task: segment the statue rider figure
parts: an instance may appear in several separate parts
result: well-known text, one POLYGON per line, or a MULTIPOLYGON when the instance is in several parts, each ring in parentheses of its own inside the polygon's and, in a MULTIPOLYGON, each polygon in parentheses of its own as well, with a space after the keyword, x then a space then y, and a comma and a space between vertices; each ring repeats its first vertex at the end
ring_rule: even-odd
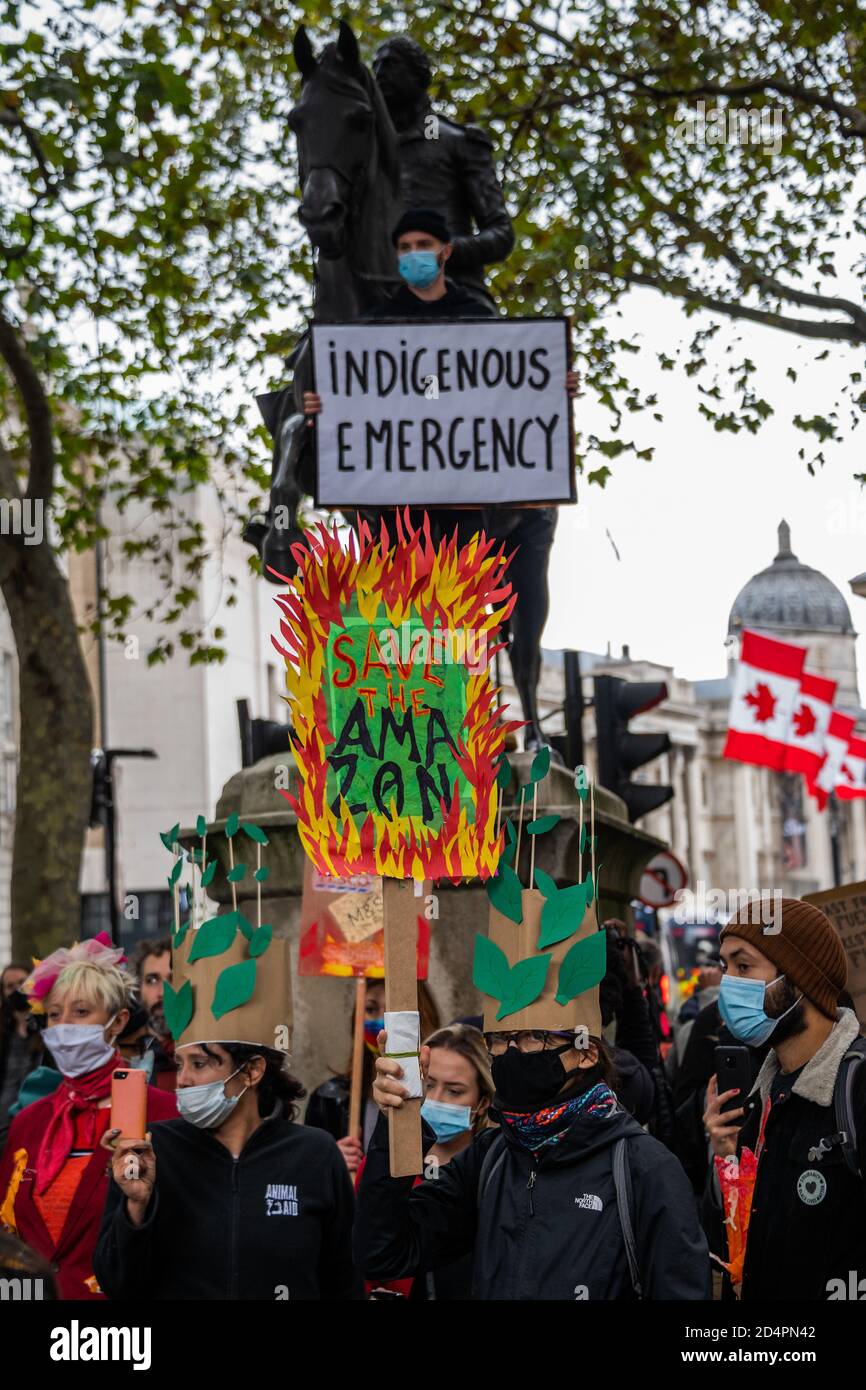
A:
POLYGON ((506 259, 514 246, 514 233, 494 164, 493 143, 486 133, 474 125, 462 126, 433 111, 428 93, 432 75, 430 61, 422 48, 411 38, 400 36, 386 40, 377 49, 371 66, 398 135, 404 207, 436 207, 450 230, 452 249, 448 271, 450 278, 493 306, 484 278, 484 266, 506 259))

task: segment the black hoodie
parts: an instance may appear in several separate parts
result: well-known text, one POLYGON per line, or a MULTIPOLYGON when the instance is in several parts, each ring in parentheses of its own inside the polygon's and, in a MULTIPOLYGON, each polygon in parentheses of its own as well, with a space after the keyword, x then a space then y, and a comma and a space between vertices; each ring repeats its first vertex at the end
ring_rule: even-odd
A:
POLYGON ((176 1299, 343 1300, 363 1297, 352 1262, 350 1243, 354 1196, 346 1165, 332 1137, 275 1116, 264 1121, 250 1137, 237 1160, 213 1135, 180 1118, 153 1126, 152 1141, 156 1159, 156 1186, 142 1226, 135 1228, 128 1219, 122 1191, 111 1180, 93 1267, 101 1288, 110 1298, 155 1300, 176 1299))
MULTIPOLYGON (((510 1132, 487 1129, 466 1149, 414 1188, 412 1178, 392 1179, 388 1172, 387 1124, 381 1116, 368 1153, 359 1189, 354 1242, 356 1261, 368 1279, 390 1279, 420 1274, 473 1252, 473 1298, 484 1300, 613 1300, 634 1298, 617 1209, 612 1169, 613 1145, 625 1136, 632 1189, 632 1217, 644 1298, 698 1300, 711 1297, 707 1244, 697 1221, 693 1196, 679 1162, 620 1108, 606 1117, 580 1116, 560 1142, 536 1156, 519 1146, 510 1132), (491 1168, 479 1203, 479 1178, 486 1151, 500 1133, 504 1134, 503 1156, 491 1168)), ((424 1126, 425 1153, 436 1140, 424 1126)))

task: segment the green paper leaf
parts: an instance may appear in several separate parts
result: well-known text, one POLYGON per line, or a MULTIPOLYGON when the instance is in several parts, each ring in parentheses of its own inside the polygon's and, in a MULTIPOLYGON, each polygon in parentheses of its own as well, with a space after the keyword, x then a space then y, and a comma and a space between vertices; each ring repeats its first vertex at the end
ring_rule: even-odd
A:
POLYGON ((270 944, 274 930, 270 924, 263 924, 259 929, 254 932, 249 944, 249 952, 252 957, 259 957, 263 954, 270 944))
POLYGON ((251 823, 242 823, 240 827, 247 837, 257 843, 263 845, 268 845, 269 841, 264 831, 256 825, 251 823))
POLYGON ((256 882, 262 883, 266 881, 269 876, 270 870, 268 866, 262 866, 256 870, 253 876, 256 882))
POLYGON ((224 833, 226 837, 230 839, 234 837, 239 827, 239 814, 232 812, 227 819, 224 833))
POLYGON ((560 966, 555 999, 557 1004, 564 1005, 580 994, 592 988, 600 982, 606 972, 606 933, 602 930, 576 942, 567 953, 560 966))
POLYGON ((550 955, 535 955, 516 962, 510 971, 507 994, 502 1000, 496 1016, 497 1021, 517 1012, 535 1001, 543 991, 550 961, 550 955))
POLYGON ((175 863, 169 877, 169 883, 172 887, 177 883, 183 869, 183 859, 179 858, 175 863))
POLYGON ((188 919, 185 923, 181 925, 173 936, 173 945, 175 948, 180 946, 183 942, 191 925, 191 919, 188 919))
POLYGON ((196 932, 192 947, 188 959, 190 963, 202 958, 214 956, 222 953, 230 947, 235 938, 237 928, 236 913, 232 913, 208 919, 196 932))
POLYGON ((579 847, 579 853, 582 854, 586 851, 587 833, 587 829, 585 824, 580 826, 579 847))
POLYGON ((534 875, 535 884, 547 899, 554 895, 559 891, 554 879, 541 869, 535 868, 534 875))
POLYGON ((552 946, 572 935, 581 926, 587 907, 586 888, 584 884, 577 884, 557 891, 555 895, 548 897, 542 909, 541 922, 538 944, 539 950, 552 946))
POLYGON ((591 871, 588 870, 583 885, 587 908, 592 904, 594 897, 594 888, 591 871))
POLYGON ((518 924, 522 921, 522 886, 516 872, 509 864, 504 862, 504 856, 500 860, 496 876, 487 882, 487 893, 490 903, 504 916, 518 924))
POLYGON ((207 832, 207 821, 203 815, 198 815, 196 822, 196 832, 198 836, 203 838, 207 832))
POLYGON ((172 829, 167 832, 160 832, 160 838, 165 847, 172 853, 176 843, 180 828, 179 821, 172 829))
POLYGON ((538 818, 530 823, 526 826, 526 833, 532 835, 542 834, 552 829, 558 824, 561 819, 560 815, 556 814, 550 814, 538 818))
POLYGON ((589 777, 587 768, 583 765, 575 769, 574 784, 581 802, 585 802, 589 789, 589 777))
POLYGON ((227 873, 227 881, 230 883, 236 883, 243 880, 247 871, 247 866, 243 863, 238 863, 227 873))
POLYGON ((510 820, 506 820, 505 827, 506 838, 509 844, 516 844, 516 831, 513 822, 510 820))
POLYGON ((549 771, 551 752, 549 745, 544 745, 538 749, 533 760, 530 771, 530 779, 533 784, 544 779, 549 771))
POLYGON ((252 996, 255 988, 256 974, 256 959, 250 959, 230 966, 223 970, 217 979, 211 1011, 215 1019, 219 1019, 232 1010, 245 1004, 252 996))
POLYGON ((173 1039, 177 1041, 191 1019, 193 1011, 193 993, 191 981, 186 980, 176 992, 168 981, 164 982, 163 1010, 166 1025, 173 1039))
POLYGON ((201 885, 206 888, 213 880, 218 864, 218 860, 212 860, 207 866, 204 871, 201 878, 201 885))
POLYGON ((534 1001, 543 990, 550 959, 549 955, 529 957, 510 967, 506 955, 497 945, 482 934, 477 934, 473 962, 473 983, 480 992, 501 1002, 497 1020, 517 1011, 534 1001))
POLYGON ((496 784, 498 788, 504 792, 507 789, 512 777, 512 770, 509 762, 507 758, 503 758, 496 773, 496 784))
POLYGON ((498 1000, 502 999, 507 991, 510 968, 506 955, 496 943, 492 942, 485 934, 476 934, 472 977, 473 983, 480 992, 498 1000))
POLYGON ((237 925, 248 941, 251 941, 254 935, 254 929, 250 921, 239 911, 230 915, 236 919, 237 925))

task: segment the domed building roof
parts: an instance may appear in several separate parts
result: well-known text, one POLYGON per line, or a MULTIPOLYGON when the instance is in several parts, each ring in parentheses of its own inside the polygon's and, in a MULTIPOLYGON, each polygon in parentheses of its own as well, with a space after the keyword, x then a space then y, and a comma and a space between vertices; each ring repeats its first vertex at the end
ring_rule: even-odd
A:
POLYGON ((778 529, 779 550, 772 564, 751 578, 737 596, 729 615, 728 632, 730 636, 745 628, 753 628, 774 630, 788 628, 812 632, 824 631, 845 634, 854 634, 850 612, 843 594, 825 575, 800 562, 791 550, 790 529, 783 519, 778 529))

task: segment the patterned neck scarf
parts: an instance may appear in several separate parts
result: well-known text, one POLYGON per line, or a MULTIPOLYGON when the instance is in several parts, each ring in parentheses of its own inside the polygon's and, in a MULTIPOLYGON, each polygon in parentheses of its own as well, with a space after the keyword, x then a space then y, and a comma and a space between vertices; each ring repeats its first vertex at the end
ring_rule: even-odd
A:
POLYGON ((521 1146, 533 1152, 547 1146, 552 1146, 561 1141, 577 1117, 583 1115, 591 1115, 598 1118, 606 1118, 616 1106, 616 1097, 605 1083, 600 1082, 586 1092, 540 1110, 531 1112, 521 1112, 498 1110, 498 1115, 502 1123, 515 1137, 521 1146))

